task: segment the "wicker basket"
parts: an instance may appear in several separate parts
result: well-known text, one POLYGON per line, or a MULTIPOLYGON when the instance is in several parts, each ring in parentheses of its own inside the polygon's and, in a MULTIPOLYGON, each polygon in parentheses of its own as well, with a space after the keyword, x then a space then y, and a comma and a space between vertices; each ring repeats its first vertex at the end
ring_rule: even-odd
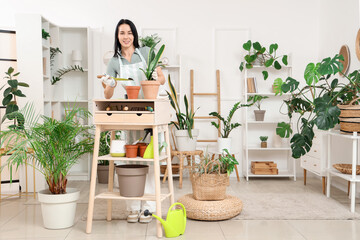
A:
MULTIPOLYGON (((347 174, 352 174, 352 164, 334 164, 333 167, 342 173, 347 174)), ((360 175, 360 165, 357 165, 356 168, 356 174, 359 175, 360 175)))
MULTIPOLYGON (((172 174, 179 174, 179 168, 180 168, 179 164, 172 164, 172 174)), ((168 165, 160 165, 160 170, 161 174, 165 174, 165 173, 167 166, 168 165)))
POLYGON ((353 105, 356 101, 360 99, 360 98, 357 98, 352 100, 349 104, 350 105, 338 105, 338 106, 341 111, 339 118, 340 122, 340 130, 345 133, 360 132, 360 105, 353 105))
POLYGON ((218 161, 210 161, 205 167, 205 169, 208 169, 209 164, 214 165, 219 165, 219 172, 217 173, 203 173, 194 172, 190 173, 190 178, 192 183, 193 195, 196 200, 208 201, 221 200, 225 199, 226 195, 226 189, 229 184, 229 176, 226 174, 220 174, 220 166, 218 161))

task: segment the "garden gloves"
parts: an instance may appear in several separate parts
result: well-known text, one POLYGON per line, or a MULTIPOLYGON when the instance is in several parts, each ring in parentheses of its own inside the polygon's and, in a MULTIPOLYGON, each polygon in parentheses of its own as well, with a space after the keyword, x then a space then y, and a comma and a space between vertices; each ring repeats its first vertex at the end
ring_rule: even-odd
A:
POLYGON ((105 74, 100 78, 100 82, 101 81, 106 85, 111 87, 115 87, 115 80, 109 75, 105 74))

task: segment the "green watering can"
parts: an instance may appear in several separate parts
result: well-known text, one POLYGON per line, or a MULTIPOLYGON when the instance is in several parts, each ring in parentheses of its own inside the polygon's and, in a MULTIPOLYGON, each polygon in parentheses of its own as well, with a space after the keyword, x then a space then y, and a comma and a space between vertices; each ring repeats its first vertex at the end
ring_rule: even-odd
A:
POLYGON ((183 204, 179 203, 173 203, 175 204, 171 205, 169 209, 167 214, 166 221, 162 219, 162 218, 149 212, 149 210, 145 210, 144 213, 145 216, 152 216, 159 220, 163 226, 165 231, 165 236, 168 238, 177 237, 184 234, 186 226, 186 210, 183 204), (171 210, 175 205, 180 205, 183 209, 179 209, 171 210))

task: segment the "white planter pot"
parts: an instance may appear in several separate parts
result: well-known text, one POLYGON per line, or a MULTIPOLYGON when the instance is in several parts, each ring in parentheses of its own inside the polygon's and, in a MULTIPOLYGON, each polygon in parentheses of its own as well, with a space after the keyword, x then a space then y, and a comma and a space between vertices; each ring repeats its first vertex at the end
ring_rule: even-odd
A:
POLYGON ((199 134, 199 129, 192 129, 192 134, 193 138, 191 139, 188 134, 188 131, 186 130, 175 130, 175 134, 177 150, 180 151, 195 151, 196 149, 197 138, 199 134))
POLYGON ((230 154, 232 149, 231 138, 218 138, 218 142, 217 140, 218 146, 218 153, 222 153, 223 151, 223 149, 227 149, 229 152, 230 154))
POLYGON ((39 191, 38 194, 38 198, 41 205, 44 227, 50 229, 59 229, 68 228, 74 225, 74 221, 75 217, 77 201, 80 196, 80 191, 74 188, 66 188, 67 194, 51 194, 48 189, 39 191))

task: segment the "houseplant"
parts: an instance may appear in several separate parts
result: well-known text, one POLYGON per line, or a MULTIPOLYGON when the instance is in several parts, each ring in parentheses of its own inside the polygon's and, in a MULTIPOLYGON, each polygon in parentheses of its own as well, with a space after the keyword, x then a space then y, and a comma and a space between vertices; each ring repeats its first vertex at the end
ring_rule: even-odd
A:
POLYGON ((242 107, 247 106, 249 105, 246 105, 240 104, 240 102, 236 102, 230 111, 226 119, 221 116, 218 112, 212 112, 208 115, 213 116, 218 118, 222 123, 222 129, 219 128, 221 128, 221 124, 214 122, 214 121, 210 123, 217 128, 219 130, 221 137, 218 138, 218 151, 219 153, 223 151, 223 149, 227 149, 230 153, 231 151, 231 138, 229 138, 229 136, 230 132, 241 125, 240 123, 233 123, 231 122, 234 115, 236 111, 242 107))
POLYGON ((7 162, 8 165, 12 165, 18 167, 25 163, 26 157, 31 157, 35 159, 35 166, 44 176, 49 187, 48 189, 39 191, 38 196, 41 203, 44 226, 50 229, 66 228, 72 226, 74 222, 76 207, 76 202, 79 197, 79 191, 75 189, 67 188, 67 175, 70 169, 78 160, 83 154, 91 152, 93 148, 93 139, 89 133, 91 127, 82 125, 78 122, 78 118, 87 118, 91 113, 81 108, 74 108, 68 112, 64 119, 59 121, 45 116, 41 116, 41 122, 32 105, 27 104, 22 110, 10 113, 9 116, 15 116, 21 114, 24 116, 24 121, 22 126, 9 127, 7 130, 1 132, 0 138, 3 139, 2 143, 7 142, 6 151, 4 154, 12 153, 7 162), (28 147, 33 150, 29 154, 28 147))
POLYGON ((141 44, 142 47, 146 46, 150 48, 157 45, 159 42, 160 44, 161 39, 158 35, 158 34, 154 33, 156 34, 149 35, 151 36, 140 37, 139 40, 141 44))
POLYGON ((261 141, 261 148, 267 148, 267 144, 268 136, 261 136, 259 137, 261 141))
POLYGON ((259 110, 254 110, 255 118, 256 121, 264 121, 264 118, 266 110, 261 110, 261 104, 263 100, 269 98, 266 96, 257 95, 253 95, 248 97, 247 102, 251 103, 248 105, 250 106, 255 105, 258 109, 259 110))
POLYGON ((179 105, 177 92, 170 79, 170 74, 168 78, 168 83, 170 87, 170 92, 167 92, 171 105, 175 111, 177 121, 171 121, 170 124, 174 125, 176 129, 175 134, 177 146, 177 150, 182 151, 195 151, 196 147, 197 136, 199 135, 199 129, 193 129, 194 123, 194 118, 196 111, 192 111, 189 107, 188 100, 185 94, 184 96, 185 112, 186 113, 182 113, 179 105))
MULTIPOLYGON (((309 63, 306 68, 304 74, 305 82, 305 86, 300 88, 300 82, 290 77, 287 78, 285 82, 279 83, 279 91, 283 93, 291 93, 290 99, 285 100, 288 110, 289 122, 295 113, 299 114, 299 117, 297 126, 298 132, 292 136, 291 141, 292 157, 299 158, 309 152, 311 148, 314 135, 313 128, 316 127, 321 130, 328 130, 333 128, 340 122, 341 112, 339 107, 343 108, 344 104, 347 104, 357 97, 360 87, 360 71, 356 70, 349 74, 344 76, 348 82, 343 83, 338 80, 335 75, 343 70, 343 64, 339 61, 344 59, 341 55, 336 55, 332 58, 324 58, 320 63, 309 63)), ((281 137, 289 137, 293 131, 291 127, 290 123, 280 122, 276 130, 277 134, 281 137)), ((357 122, 357 118, 352 119, 357 122)))
POLYGON ((165 46, 164 43, 160 48, 156 55, 154 49, 155 45, 151 47, 149 52, 147 64, 147 68, 145 70, 141 68, 139 69, 143 71, 143 72, 146 78, 146 80, 145 81, 141 81, 140 83, 142 87, 145 99, 156 99, 157 97, 158 92, 160 84, 164 84, 157 81, 156 82, 153 78, 152 80, 152 75, 155 70, 159 65, 159 60, 164 50, 165 46))
MULTIPOLYGON (((251 69, 254 65, 258 65, 266 67, 273 67, 277 70, 280 70, 282 67, 280 61, 280 57, 283 65, 288 65, 288 55, 277 56, 276 52, 278 48, 278 43, 271 44, 268 50, 258 42, 253 43, 249 40, 243 44, 243 49, 249 52, 244 56, 244 61, 241 62, 239 68, 241 72, 245 69, 251 69)), ((267 70, 263 70, 262 73, 265 81, 269 75, 267 70)))

